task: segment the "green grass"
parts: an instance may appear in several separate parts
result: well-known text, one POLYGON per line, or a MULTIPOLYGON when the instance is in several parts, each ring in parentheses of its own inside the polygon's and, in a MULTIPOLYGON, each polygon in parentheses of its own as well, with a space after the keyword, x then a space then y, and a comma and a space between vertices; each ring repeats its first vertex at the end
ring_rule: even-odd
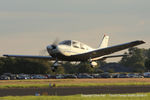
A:
POLYGON ((58 84, 58 87, 71 87, 78 86, 76 87, 81 86, 86 86, 84 87, 89 86, 129 86, 129 85, 133 86, 134 84, 134 86, 141 85, 150 85, 150 83, 146 82, 136 82, 134 83, 87 83, 73 84, 58 84))
POLYGON ((29 80, 0 80, 0 88, 23 88, 38 87, 36 88, 42 87, 40 88, 45 87, 49 87, 49 83, 54 84, 55 82, 57 88, 58 87, 79 87, 96 86, 126 86, 133 85, 131 86, 146 85, 150 85, 150 80, 146 78, 134 78, 130 79, 45 79, 41 80, 37 79, 29 80))
POLYGON ((149 100, 150 96, 150 93, 137 93, 135 94, 103 94, 87 95, 80 95, 64 96, 12 96, 0 97, 0 100, 149 100))
MULTIPOLYGON (((133 86, 146 85, 150 85, 150 83, 148 82, 137 82, 133 83, 80 83, 76 84, 78 83, 72 84, 63 83, 59 84, 56 84, 56 87, 81 87, 96 86, 133 86)), ((42 87, 40 88, 45 87, 49 87, 49 84, 7 84, 5 85, 0 85, 0 88, 30 88, 32 87, 37 88, 35 87, 39 88, 42 87)))
POLYGON ((42 87, 40 88, 45 87, 49 87, 49 85, 47 84, 9 84, 7 85, 0 85, 0 88, 31 88, 31 87, 35 88, 39 88, 42 87))

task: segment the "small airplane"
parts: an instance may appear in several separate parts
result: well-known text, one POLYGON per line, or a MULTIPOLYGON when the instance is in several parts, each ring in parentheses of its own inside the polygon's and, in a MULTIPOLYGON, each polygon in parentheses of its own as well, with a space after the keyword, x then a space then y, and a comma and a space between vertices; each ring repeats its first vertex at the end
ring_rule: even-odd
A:
POLYGON ((50 45, 49 45, 46 47, 47 51, 49 54, 49 56, 42 56, 24 55, 14 55, 4 54, 3 56, 7 57, 11 57, 28 58, 33 58, 44 59, 53 60, 55 61, 52 67, 52 71, 54 71, 56 70, 59 63, 58 61, 86 61, 90 62, 92 68, 93 67, 97 66, 96 60, 105 60, 106 58, 121 57, 126 55, 114 55, 110 56, 109 54, 116 52, 132 47, 145 43, 143 40, 138 40, 122 44, 111 46, 108 47, 109 36, 105 35, 104 36, 101 43, 98 48, 95 49, 81 42, 74 40, 65 40, 57 44, 58 43, 54 43, 50 45))

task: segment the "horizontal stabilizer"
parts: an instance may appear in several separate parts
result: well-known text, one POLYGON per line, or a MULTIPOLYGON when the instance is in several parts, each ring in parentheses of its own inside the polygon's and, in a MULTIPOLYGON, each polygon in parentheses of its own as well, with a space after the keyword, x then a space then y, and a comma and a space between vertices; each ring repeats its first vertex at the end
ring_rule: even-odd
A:
POLYGON ((94 60, 104 60, 108 58, 114 58, 118 57, 129 56, 128 54, 125 54, 121 55, 116 55, 106 56, 98 58, 91 59, 94 60))

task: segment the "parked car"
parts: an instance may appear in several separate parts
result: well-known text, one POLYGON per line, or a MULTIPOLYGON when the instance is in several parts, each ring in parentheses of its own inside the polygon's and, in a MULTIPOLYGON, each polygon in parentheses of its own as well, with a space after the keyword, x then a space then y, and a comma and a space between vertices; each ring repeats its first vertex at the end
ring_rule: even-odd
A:
POLYGON ((16 79, 30 79, 30 76, 25 74, 21 74, 17 75, 16 79))
POLYGON ((100 74, 101 78, 112 78, 112 75, 109 73, 104 73, 100 74))
POLYGON ((10 77, 10 80, 15 80, 16 78, 16 74, 6 73, 5 73, 2 75, 10 77))
POLYGON ((2 80, 10 80, 10 77, 5 75, 1 75, 0 78, 2 80))
POLYGON ((119 78, 119 74, 117 73, 113 73, 112 76, 112 78, 119 78))
POLYGON ((35 79, 47 79, 47 77, 43 75, 33 75, 32 78, 35 79))
POLYGON ((143 73, 144 77, 145 78, 150 78, 150 72, 147 72, 143 73))
POLYGON ((101 75, 99 74, 92 74, 93 78, 101 78, 101 75))
POLYGON ((119 74, 118 78, 129 78, 128 74, 119 74))
POLYGON ((56 79, 63 79, 65 77, 63 75, 59 74, 60 75, 56 75, 56 79))
POLYGON ((93 78, 93 76, 86 74, 80 74, 76 77, 79 78, 93 78))
POLYGON ((130 78, 139 78, 139 74, 135 73, 129 73, 128 76, 130 78))
POLYGON ((138 78, 144 78, 143 74, 138 74, 138 78))
POLYGON ((13 73, 10 77, 10 80, 16 80, 17 78, 18 77, 14 74, 13 73))
POLYGON ((48 78, 52 79, 56 79, 56 75, 49 75, 48 78))
POLYGON ((68 74, 64 75, 64 78, 77 78, 77 76, 73 74, 68 74))

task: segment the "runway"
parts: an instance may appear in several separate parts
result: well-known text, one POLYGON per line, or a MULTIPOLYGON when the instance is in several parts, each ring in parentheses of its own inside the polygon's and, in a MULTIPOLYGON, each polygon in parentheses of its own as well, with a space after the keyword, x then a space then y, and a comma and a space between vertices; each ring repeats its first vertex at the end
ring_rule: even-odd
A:
POLYGON ((146 92, 150 92, 150 86, 95 86, 91 87, 63 87, 47 88, 12 88, 4 89, 0 89, 0 96, 19 96, 36 95, 53 95, 64 96, 68 95, 83 94, 114 94, 131 93, 146 92))

